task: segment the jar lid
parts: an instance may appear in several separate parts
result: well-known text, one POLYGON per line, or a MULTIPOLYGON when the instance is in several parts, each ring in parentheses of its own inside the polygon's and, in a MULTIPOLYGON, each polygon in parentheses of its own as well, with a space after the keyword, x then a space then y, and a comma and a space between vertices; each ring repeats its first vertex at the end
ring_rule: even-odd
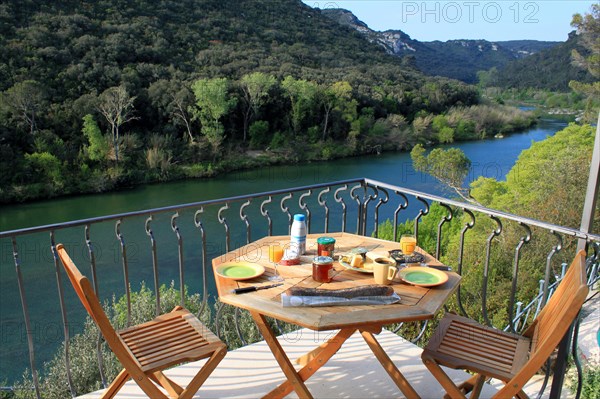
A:
POLYGON ((295 214, 294 216, 294 220, 297 221, 301 221, 299 222, 305 221, 306 218, 304 214, 295 214))
POLYGON ((333 258, 328 256, 318 256, 313 259, 313 263, 321 265, 322 264, 329 264, 333 263, 333 258))
POLYGON ((330 237, 320 237, 317 239, 317 243, 323 245, 335 244, 336 240, 334 238, 330 237))

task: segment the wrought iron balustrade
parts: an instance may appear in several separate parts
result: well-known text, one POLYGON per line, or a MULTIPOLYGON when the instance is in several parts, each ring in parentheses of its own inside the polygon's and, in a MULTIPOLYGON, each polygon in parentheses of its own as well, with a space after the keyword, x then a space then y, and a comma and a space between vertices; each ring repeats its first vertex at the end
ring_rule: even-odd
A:
MULTIPOLYGON (((160 283, 166 279, 177 280, 181 293, 180 302, 184 302, 186 286, 202 295, 201 314, 208 308, 210 292, 214 293, 211 259, 265 236, 288 234, 293 214, 300 212, 306 214, 309 233, 344 231, 365 235, 381 235, 380 222, 391 220, 393 240, 398 240, 398 225, 407 220, 414 220, 414 232, 418 239, 426 235, 435 238, 435 244, 429 249, 438 258, 447 260, 458 273, 465 275, 476 269, 481 273, 479 293, 468 293, 458 289, 455 302, 449 305, 466 314, 464 296, 478 297, 482 320, 492 326, 489 310, 490 277, 498 271, 492 257, 496 249, 514 253, 509 287, 507 315, 502 325, 496 327, 519 332, 544 305, 560 277, 561 260, 571 259, 575 252, 565 253, 574 239, 587 242, 589 281, 592 285, 599 277, 600 236, 511 214, 367 179, 352 179, 289 189, 211 200, 1 232, 2 263, 7 263, 6 254, 10 250, 15 272, 14 277, 22 312, 24 333, 32 377, 38 398, 40 394, 37 355, 41 345, 36 337, 34 324, 38 318, 52 316, 60 319, 67 375, 72 396, 83 393, 75 391, 70 364, 69 341, 71 337, 69 304, 65 297, 66 290, 54 247, 59 241, 85 252, 78 257, 90 267, 88 274, 97 293, 104 298, 114 295, 124 295, 127 306, 127 320, 131 319, 131 287, 135 281, 149 280, 155 292, 155 314, 163 312, 159 290, 160 283), (538 291, 527 297, 519 297, 519 268, 532 240, 538 240, 537 248, 544 247, 544 261, 538 265, 543 276, 538 291), (52 275, 57 289, 35 294, 55 311, 42 314, 31 307, 32 285, 39 284, 28 270, 34 266, 52 275), (439 205, 445 213, 437 223, 436 231, 423 231, 422 222, 432 215, 433 204, 439 205), (472 254, 478 246, 466 243, 477 228, 484 228, 487 235, 482 253, 472 254), (444 236, 452 222, 460 225, 458 241, 454 247, 444 243, 444 236), (48 255, 31 258, 31 247, 48 255), (108 259, 107 243, 111 242, 114 258, 108 259), (118 264, 119 277, 110 265, 118 264), (46 234, 40 249, 40 234, 46 234), (478 265, 467 261, 476 258, 478 265)), ((97 350, 100 372, 105 383, 100 337, 98 337, 97 350)), ((246 342, 236 319, 236 328, 242 342, 246 342)))

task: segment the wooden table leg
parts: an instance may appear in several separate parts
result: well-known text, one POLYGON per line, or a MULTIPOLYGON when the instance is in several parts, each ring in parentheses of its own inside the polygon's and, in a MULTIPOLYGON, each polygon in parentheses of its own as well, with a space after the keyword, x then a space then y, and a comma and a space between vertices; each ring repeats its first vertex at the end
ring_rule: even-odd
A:
POLYGON ((339 331, 335 336, 329 339, 318 347, 295 360, 295 363, 304 366, 310 363, 311 361, 319 356, 323 356, 322 352, 325 351, 330 352, 330 354, 327 358, 327 360, 336 353, 340 349, 342 345, 357 329, 349 328, 351 329, 343 329, 339 331))
POLYGON ((389 357, 385 352, 371 332, 362 330, 360 331, 364 339, 369 346, 376 357, 390 376, 394 382, 402 392, 407 399, 420 399, 419 395, 400 372, 389 357))
POLYGON ((290 360, 284 352, 275 335, 271 328, 267 324, 265 316, 255 312, 249 311, 263 337, 271 350, 275 358, 279 364, 287 379, 300 398, 313 398, 300 376, 296 371, 290 360))
MULTIPOLYGON (((309 378, 324 365, 325 365, 330 358, 337 353, 343 344, 349 337, 353 335, 356 330, 357 329, 350 328, 340 330, 336 335, 325 343, 300 358, 305 366, 301 369, 298 373, 302 380, 305 381, 309 378)), ((282 398, 289 394, 294 389, 289 381, 287 380, 264 397, 266 398, 273 399, 278 398, 282 398)))

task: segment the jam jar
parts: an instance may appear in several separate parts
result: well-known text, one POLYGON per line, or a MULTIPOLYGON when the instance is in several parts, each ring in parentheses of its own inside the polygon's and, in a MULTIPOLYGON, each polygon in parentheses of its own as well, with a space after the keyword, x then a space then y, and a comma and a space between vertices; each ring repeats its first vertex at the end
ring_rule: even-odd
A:
POLYGON ((333 258, 334 256, 335 242, 337 241, 331 237, 319 237, 317 240, 317 252, 318 256, 327 256, 333 258))
POLYGON ((333 258, 329 256, 318 256, 313 259, 312 266, 312 276, 315 281, 324 283, 328 283, 332 280, 334 271, 333 264, 333 258))

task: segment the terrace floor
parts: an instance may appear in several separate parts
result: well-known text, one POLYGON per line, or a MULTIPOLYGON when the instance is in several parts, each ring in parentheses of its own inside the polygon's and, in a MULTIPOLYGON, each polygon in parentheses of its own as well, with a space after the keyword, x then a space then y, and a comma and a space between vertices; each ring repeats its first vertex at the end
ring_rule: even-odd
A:
MULTIPOLYGON (((307 382, 307 386, 316 398, 387 398, 400 397, 401 393, 376 359, 361 336, 356 333, 344 345, 338 353, 307 382)), ((229 352, 194 398, 257 398, 262 396, 284 380, 284 376, 265 342, 263 341, 229 352)), ((420 360, 421 349, 391 332, 384 330, 377 338, 390 357, 410 382, 422 398, 441 398, 445 392, 427 370, 420 360)), ((290 358, 294 359, 310 350, 328 338, 331 333, 313 331, 304 329, 297 332, 280 336, 279 340, 290 358)), ((197 371, 204 361, 200 361, 171 369, 165 373, 176 382, 184 386, 197 371)), ((121 391, 117 398, 138 399, 146 395, 130 380, 121 391)), ((541 375, 529 383, 525 390, 531 397, 536 397, 543 379, 541 375)), ((502 384, 485 384, 481 397, 488 398, 493 395, 502 384)), ((469 375, 459 370, 449 370, 450 376, 457 381, 462 381, 469 375)), ((101 390, 79 397, 83 399, 93 399, 100 398, 101 390)), ((563 398, 570 397, 567 389, 563 389, 563 398)), ((544 397, 548 397, 550 390, 548 385, 544 397)), ((296 398, 296 394, 292 393, 287 398, 296 398)))

